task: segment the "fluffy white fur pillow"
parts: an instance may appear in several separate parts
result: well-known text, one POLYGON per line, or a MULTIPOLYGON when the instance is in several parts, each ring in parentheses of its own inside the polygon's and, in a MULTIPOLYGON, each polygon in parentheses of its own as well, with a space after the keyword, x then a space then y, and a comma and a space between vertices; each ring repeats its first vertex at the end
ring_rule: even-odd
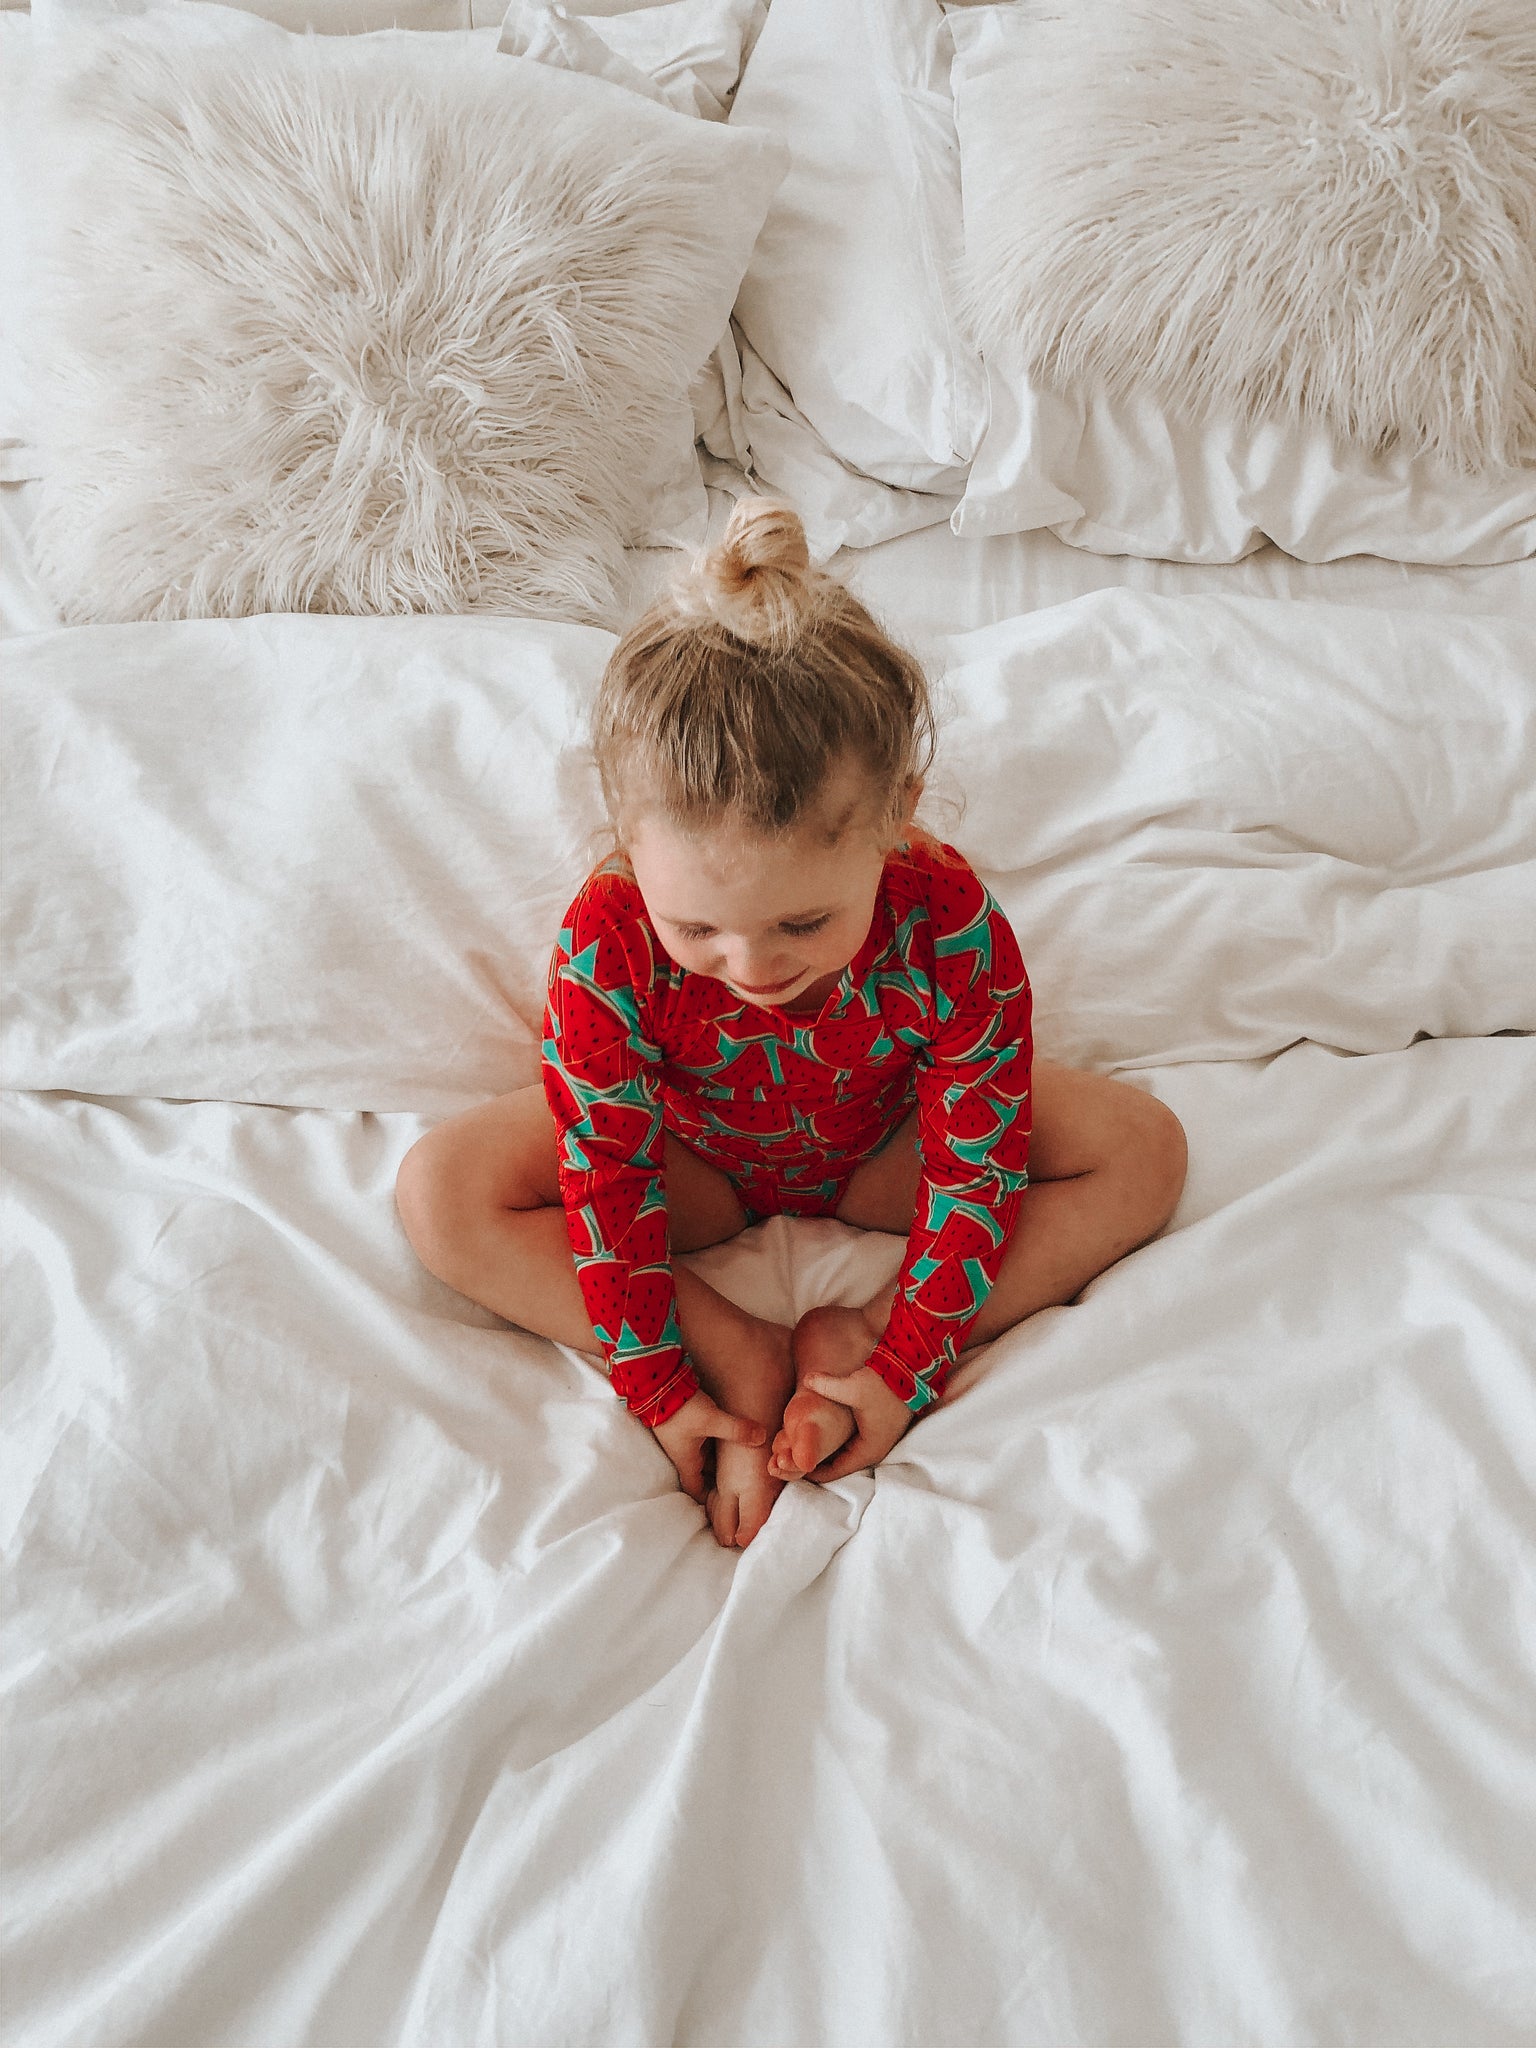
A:
POLYGON ((372 613, 485 610, 590 620, 609 615, 622 541, 644 526, 650 478, 670 460, 692 377, 718 338, 783 162, 772 140, 685 118, 607 84, 429 38, 296 39, 267 28, 235 47, 201 44, 152 16, 77 33, 59 50, 47 117, 53 264, 35 310, 45 372, 40 407, 45 472, 35 532, 42 571, 65 616, 77 622, 308 611, 372 613))
POLYGON ((1045 0, 1027 19, 1029 61, 1018 77, 1005 172, 968 206, 968 303, 980 341, 1056 387, 1149 391, 1186 416, 1321 421, 1348 442, 1428 449, 1463 471, 1536 460, 1536 3, 1524 0, 1045 0))

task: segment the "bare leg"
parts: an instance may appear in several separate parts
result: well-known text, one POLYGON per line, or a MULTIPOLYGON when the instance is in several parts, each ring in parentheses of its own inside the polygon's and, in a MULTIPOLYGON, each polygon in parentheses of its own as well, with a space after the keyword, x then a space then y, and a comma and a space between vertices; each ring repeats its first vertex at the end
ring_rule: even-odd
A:
MULTIPOLYGON (((1106 1268, 1156 1234, 1172 1214, 1183 1186, 1187 1157, 1181 1125, 1161 1103, 1129 1085, 1039 1060, 1035 1066, 1030 1181, 997 1281, 970 1332, 968 1349, 987 1342, 1042 1308, 1067 1303, 1106 1268)), ((858 1168, 837 1214, 848 1223, 903 1235, 910 1229, 921 1172, 912 1119, 882 1152, 858 1168)), ((797 1377, 812 1371, 841 1377, 859 1369, 884 1330, 895 1291, 892 1284, 859 1308, 824 1307, 808 1312, 793 1333, 797 1377)), ((783 1478, 803 1474, 830 1457, 851 1433, 851 1417, 840 1405, 802 1389, 792 1397, 774 1447, 773 1470, 783 1478)))
MULTIPOLYGON (((577 1281, 558 1184, 554 1125, 541 1087, 505 1095, 438 1126, 419 1141, 402 1164, 396 1198, 407 1235, 426 1268, 472 1300, 534 1333, 591 1354, 600 1351, 577 1281)), ((788 1329, 748 1314, 684 1266, 675 1269, 680 1328, 705 1389, 722 1408, 776 1430, 794 1382, 788 1329)), ((669 1227, 674 1251, 687 1251, 723 1241, 745 1228, 746 1216, 725 1177, 670 1140, 667 1157, 669 1227)), ((722 1443, 717 1449, 710 1519, 722 1543, 744 1545, 760 1528, 782 1484, 768 1473, 768 1451, 722 1443)))

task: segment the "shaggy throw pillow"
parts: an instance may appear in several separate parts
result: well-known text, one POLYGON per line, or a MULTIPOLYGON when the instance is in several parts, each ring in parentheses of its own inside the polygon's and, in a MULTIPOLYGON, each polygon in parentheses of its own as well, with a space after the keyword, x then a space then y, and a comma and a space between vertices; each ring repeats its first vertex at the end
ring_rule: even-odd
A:
POLYGON ((772 140, 689 119, 607 84, 433 38, 297 39, 265 27, 231 47, 200 42, 153 15, 76 33, 60 46, 46 121, 51 262, 34 310, 44 474, 34 535, 41 569, 67 619, 122 620, 294 611, 371 613, 480 610, 598 620, 611 616, 622 542, 644 526, 650 479, 692 448, 687 388, 719 335, 784 161, 772 140))
POLYGON ((1536 460, 1536 4, 1528 0, 1056 0, 1021 10, 1019 71, 980 82, 995 101, 996 160, 982 192, 967 184, 969 309, 984 350, 1005 352, 1048 385, 1150 391, 1185 416, 1322 421, 1348 442, 1428 449, 1463 471, 1536 460))

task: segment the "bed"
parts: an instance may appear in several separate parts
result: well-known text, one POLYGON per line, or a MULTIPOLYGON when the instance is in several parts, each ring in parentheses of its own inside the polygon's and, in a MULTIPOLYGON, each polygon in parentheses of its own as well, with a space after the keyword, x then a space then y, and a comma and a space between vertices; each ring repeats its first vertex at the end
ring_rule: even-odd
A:
MULTIPOLYGON (((141 582, 165 510, 163 396, 64 332, 74 408, 38 429, 20 290, 0 340, 0 1354, 6 1366, 2 2040, 46 2048, 1524 2048, 1536 2021, 1536 468, 1345 444, 1321 414, 1253 427, 1105 379, 1075 387, 972 343, 938 250, 981 231, 987 104, 1036 8, 831 0, 421 11, 238 18, 188 4, 99 24, 56 5, 0 17, 0 122, 15 147, 42 39, 145 34, 178 77, 212 65, 462 65, 646 138, 682 122, 724 228, 647 420, 666 456, 609 531, 588 514, 534 581, 356 602, 338 560, 302 602, 253 601, 240 547, 225 583, 141 582), (591 1361, 498 1323, 420 1269, 392 1209, 399 1161, 436 1118, 534 1078, 546 954, 602 823, 581 717, 618 625, 754 479, 801 504, 819 548, 930 667, 944 722, 927 815, 979 865, 1022 938, 1044 1055, 1122 1077, 1173 1107, 1190 1136, 1189 1184, 1168 1228, 1085 1290, 966 1360, 949 1396, 873 1474, 787 1489, 749 1549, 727 1554, 591 1361)), ((779 1218, 696 1258, 712 1281, 762 1315, 861 1297, 897 1268, 900 1241, 779 1218)), ((1461 12, 1531 67, 1536 36, 1492 0, 1461 12)))

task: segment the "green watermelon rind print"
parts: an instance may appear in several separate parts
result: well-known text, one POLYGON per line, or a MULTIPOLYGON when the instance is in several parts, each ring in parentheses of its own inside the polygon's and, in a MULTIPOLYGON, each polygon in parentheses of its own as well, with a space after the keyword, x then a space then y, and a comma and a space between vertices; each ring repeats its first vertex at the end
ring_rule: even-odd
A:
POLYGON ((641 1413, 691 1377, 678 1327, 666 1227, 664 1145, 669 1128, 733 1180, 749 1210, 832 1213, 854 1163, 885 1143, 916 1098, 922 1178, 890 1326, 870 1360, 918 1410, 940 1397, 959 1347, 994 1283, 1028 1181, 1029 987, 1011 930, 976 875, 949 849, 917 846, 889 860, 869 937, 816 1019, 807 1021, 754 1006, 670 961, 630 876, 611 866, 587 885, 571 909, 551 971, 549 1021, 543 1049, 559 1136, 562 1197, 571 1211, 584 1297, 611 1362, 614 1387, 641 1413), (634 1277, 636 1322, 618 1309, 629 1288, 616 1268, 634 1277))

